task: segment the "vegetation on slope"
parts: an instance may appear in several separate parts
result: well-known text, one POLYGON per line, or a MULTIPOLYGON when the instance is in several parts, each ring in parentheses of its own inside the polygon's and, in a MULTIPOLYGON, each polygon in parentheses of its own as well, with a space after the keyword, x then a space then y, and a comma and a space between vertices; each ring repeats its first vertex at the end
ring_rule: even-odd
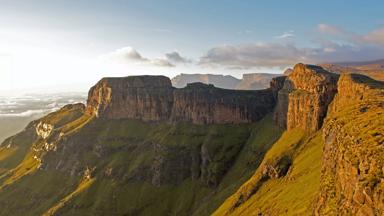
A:
POLYGON ((103 215, 107 214, 162 215, 174 214, 181 215, 209 215, 227 197, 252 175, 253 170, 259 165, 264 154, 280 135, 280 131, 274 125, 270 115, 257 124, 223 125, 194 125, 187 123, 170 124, 166 123, 154 124, 133 120, 111 120, 95 119, 62 110, 33 123, 23 132, 10 139, 2 145, 0 166, 4 169, 5 175, 0 179, 7 184, 0 190, 0 214, 31 215, 47 214, 72 215, 103 215), (54 144, 54 150, 44 150, 38 156, 40 163, 32 169, 27 169, 19 173, 17 178, 11 178, 15 167, 28 167, 35 155, 31 149, 39 147, 38 142, 54 144), (54 125, 51 135, 44 139, 36 135, 35 127, 40 122, 54 125), (15 162, 11 163, 12 155, 17 155, 5 146, 21 137, 23 141, 11 147, 26 149, 15 162), (81 184, 87 170, 93 184, 81 184), (6 167, 10 162, 13 166, 6 167))
POLYGON ((320 133, 307 137, 303 131, 297 129, 283 133, 285 134, 273 145, 266 155, 263 161, 252 177, 233 195, 226 200, 216 211, 213 215, 255 215, 259 214, 280 215, 306 215, 311 214, 313 202, 319 188, 322 150, 323 145, 320 133), (285 172, 277 172, 280 169, 286 166, 290 168, 285 172), (282 158, 288 158, 283 161, 282 158))

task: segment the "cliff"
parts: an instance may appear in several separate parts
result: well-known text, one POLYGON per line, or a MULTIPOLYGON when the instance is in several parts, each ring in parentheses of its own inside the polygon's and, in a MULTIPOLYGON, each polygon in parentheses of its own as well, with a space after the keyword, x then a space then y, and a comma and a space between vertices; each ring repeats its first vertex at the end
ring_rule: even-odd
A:
POLYGON ((174 122, 183 121, 189 121, 196 124, 247 123, 258 121, 273 109, 276 102, 271 89, 254 91, 247 91, 229 90, 217 88, 212 85, 208 85, 201 83, 188 84, 186 88, 176 89, 171 86, 171 82, 167 77, 143 76, 133 76, 135 77, 117 78, 104 78, 89 91, 89 97, 87 103, 87 112, 100 118, 109 119, 139 119, 145 121, 170 121, 174 122))
POLYGON ((297 64, 289 76, 273 78, 268 89, 253 91, 228 90, 201 83, 193 83, 181 89, 172 88, 169 78, 161 76, 138 76, 122 78, 104 78, 90 89, 87 106, 81 104, 70 105, 30 123, 21 133, 7 139, 0 147, 0 215, 9 215, 212 215, 332 215, 383 215, 384 132, 384 84, 361 75, 334 75, 317 66, 297 64))
MULTIPOLYGON (((384 181, 384 147, 384 83, 363 75, 353 74, 343 74, 339 77, 331 74, 316 66, 298 64, 284 82, 283 88, 278 92, 278 101, 275 110, 275 121, 287 129, 277 142, 270 148, 252 177, 245 183, 217 209, 214 215, 321 215, 383 215, 384 181)), ((273 85, 279 86, 276 79, 273 85)))
POLYGON ((190 121, 197 124, 228 123, 246 123, 255 122, 259 120, 272 110, 275 103, 271 90, 247 91, 229 90, 216 88, 212 85, 207 85, 200 83, 196 83, 192 84, 188 84, 186 88, 174 90, 174 103, 171 120, 175 122, 180 121, 190 121))
MULTIPOLYGON (((178 215, 209 215, 225 197, 242 184, 258 165, 268 146, 272 144, 281 132, 272 124, 272 118, 268 116, 258 123, 233 125, 229 124, 194 124, 190 121, 176 121, 170 124, 166 121, 160 121, 155 124, 131 118, 110 118, 108 113, 113 105, 112 99, 105 106, 87 107, 81 104, 70 105, 33 122, 22 132, 6 140, 0 147, 0 215, 7 215, 89 215, 168 215, 170 211, 178 215), (98 110, 98 116, 93 112, 98 110)), ((203 95, 211 91, 226 95, 227 91, 203 85, 203 95)), ((109 98, 114 98, 112 93, 109 98)))
POLYGON ((316 210, 316 214, 320 215, 329 214, 358 215, 384 215, 384 205, 383 201, 384 197, 384 160, 384 133, 384 83, 372 79, 363 75, 351 74, 342 74, 338 83, 338 91, 331 105, 322 131, 325 144, 323 155, 322 165, 321 188, 316 210))
POLYGON ((170 81, 167 77, 161 76, 131 76, 133 77, 117 78, 105 78, 99 81, 95 86, 90 89, 87 104, 87 112, 100 118, 113 119, 130 118, 137 119, 141 119, 145 121, 154 121, 165 120, 169 118, 171 112, 173 100, 173 89, 170 81))
POLYGON ((285 79, 283 87, 278 93, 277 105, 275 111, 275 120, 279 126, 288 130, 296 128, 301 128, 309 132, 315 132, 321 127, 327 111, 328 105, 332 100, 336 92, 337 84, 336 86, 337 76, 328 72, 320 67, 311 65, 297 64, 294 68, 292 73, 285 79))

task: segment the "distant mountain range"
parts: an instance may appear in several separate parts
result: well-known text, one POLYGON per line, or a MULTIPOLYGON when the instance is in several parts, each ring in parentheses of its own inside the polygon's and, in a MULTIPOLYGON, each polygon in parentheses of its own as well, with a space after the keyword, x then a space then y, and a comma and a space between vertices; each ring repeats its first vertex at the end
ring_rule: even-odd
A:
POLYGON ((257 73, 244 74, 242 79, 238 79, 232 76, 228 75, 203 74, 185 74, 181 73, 183 74, 178 75, 171 80, 174 87, 181 88, 185 87, 189 83, 199 82, 207 84, 212 84, 217 87, 226 89, 249 90, 254 90, 265 89, 269 87, 270 80, 275 77, 283 75, 281 74, 257 73))
POLYGON ((356 73, 366 75, 371 77, 377 80, 384 80, 384 59, 380 59, 378 60, 370 61, 348 62, 342 62, 330 63, 318 64, 321 66, 331 72, 342 74, 343 73, 356 73))

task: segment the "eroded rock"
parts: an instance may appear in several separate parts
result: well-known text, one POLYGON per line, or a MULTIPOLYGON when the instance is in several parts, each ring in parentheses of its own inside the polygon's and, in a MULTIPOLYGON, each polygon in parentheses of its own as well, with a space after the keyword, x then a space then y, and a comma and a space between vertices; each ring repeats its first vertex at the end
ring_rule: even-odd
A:
POLYGON ((278 93, 277 100, 277 104, 274 117, 276 122, 279 126, 288 130, 296 128, 301 128, 311 133, 316 131, 321 127, 327 112, 328 105, 332 100, 336 92, 337 88, 336 84, 338 76, 335 74, 330 73, 318 66, 300 64, 295 65, 292 73, 285 79, 283 88, 278 93))

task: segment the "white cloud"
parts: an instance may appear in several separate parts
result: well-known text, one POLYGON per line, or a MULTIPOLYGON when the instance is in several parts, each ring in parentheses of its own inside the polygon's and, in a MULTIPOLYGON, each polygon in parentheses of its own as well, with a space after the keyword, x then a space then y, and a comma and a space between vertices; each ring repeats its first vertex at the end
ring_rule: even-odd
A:
POLYGON ((123 47, 112 52, 101 56, 102 59, 107 59, 105 60, 113 61, 124 64, 125 63, 134 63, 142 65, 150 65, 164 67, 174 67, 174 66, 166 57, 162 57, 151 59, 143 57, 137 50, 131 47, 123 47))
POLYGON ((142 57, 138 52, 138 51, 131 47, 124 47, 102 56, 108 59, 115 60, 120 62, 131 61, 140 61, 138 62, 148 61, 148 59, 142 57))
POLYGON ((171 62, 174 63, 189 63, 192 61, 186 58, 181 56, 178 52, 174 51, 175 52, 167 53, 165 55, 166 59, 171 62))
POLYGON ((279 39, 283 39, 295 37, 294 31, 292 30, 285 32, 284 33, 280 35, 275 37, 275 38, 279 39))

